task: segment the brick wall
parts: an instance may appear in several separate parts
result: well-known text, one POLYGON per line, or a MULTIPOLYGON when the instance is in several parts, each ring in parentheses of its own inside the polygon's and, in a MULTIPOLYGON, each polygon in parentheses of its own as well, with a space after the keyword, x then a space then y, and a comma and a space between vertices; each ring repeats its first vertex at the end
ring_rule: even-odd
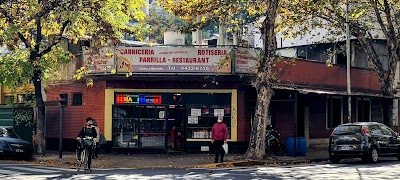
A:
MULTIPOLYGON (((101 131, 104 131, 104 109, 105 105, 104 103, 105 89, 106 85, 105 81, 96 81, 92 87, 87 87, 85 83, 74 83, 68 84, 50 85, 48 89, 47 94, 48 101, 55 101, 60 100, 59 94, 66 93, 68 94, 69 101, 68 106, 64 108, 64 132, 63 136, 66 138, 75 138, 84 124, 87 117, 91 117, 97 120, 98 125, 101 131), (72 97, 72 93, 82 93, 82 106, 71 106, 72 97)), ((48 137, 59 138, 59 130, 60 106, 55 106, 51 107, 46 107, 46 136, 48 137)))
POLYGON ((288 136, 289 137, 294 135, 294 122, 293 105, 294 101, 275 101, 271 102, 271 107, 272 109, 271 114, 272 118, 273 126, 275 125, 275 127, 281 135, 281 140, 286 140, 288 136))

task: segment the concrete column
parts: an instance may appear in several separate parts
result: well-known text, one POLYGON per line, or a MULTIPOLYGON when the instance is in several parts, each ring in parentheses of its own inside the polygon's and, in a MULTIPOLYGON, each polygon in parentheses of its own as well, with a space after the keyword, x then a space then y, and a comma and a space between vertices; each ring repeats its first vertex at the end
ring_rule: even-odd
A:
MULTIPOLYGON (((202 30, 200 29, 196 29, 196 31, 193 31, 192 34, 192 45, 197 45, 201 46, 202 44, 201 39, 202 41, 202 30)), ((199 15, 196 19, 196 22, 200 22, 200 17, 199 15)))
POLYGON ((221 45, 226 45, 226 25, 225 20, 224 18, 220 18, 219 27, 219 36, 218 43, 216 44, 221 45))

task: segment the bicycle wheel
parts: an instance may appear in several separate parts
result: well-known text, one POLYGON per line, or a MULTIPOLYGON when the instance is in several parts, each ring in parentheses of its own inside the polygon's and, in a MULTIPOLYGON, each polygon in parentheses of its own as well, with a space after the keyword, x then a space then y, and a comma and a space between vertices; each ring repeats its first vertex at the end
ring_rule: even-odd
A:
POLYGON ((85 172, 88 168, 88 160, 89 156, 88 158, 89 155, 88 148, 85 148, 83 151, 82 157, 81 157, 83 165, 84 170, 85 172))
POLYGON ((286 149, 285 144, 284 144, 280 142, 276 144, 275 145, 274 150, 274 154, 278 156, 282 156, 285 155, 286 151, 286 149))
MULTIPOLYGON (((84 157, 86 152, 84 151, 82 151, 79 156, 80 156, 80 160, 77 160, 76 165, 77 172, 78 170, 79 172, 83 164, 84 159, 82 158, 84 157)), ((78 149, 77 151, 79 151, 78 149)))

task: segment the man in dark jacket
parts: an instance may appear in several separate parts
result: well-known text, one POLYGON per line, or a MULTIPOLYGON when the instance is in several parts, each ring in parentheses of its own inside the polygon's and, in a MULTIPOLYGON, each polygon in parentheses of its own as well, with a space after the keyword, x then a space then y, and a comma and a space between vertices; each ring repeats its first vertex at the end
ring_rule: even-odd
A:
POLYGON ((212 143, 214 144, 215 148, 215 159, 214 163, 218 163, 219 156, 219 154, 221 158, 220 161, 222 164, 225 152, 222 146, 223 146, 224 142, 225 144, 227 139, 228 133, 227 126, 222 122, 223 118, 224 117, 218 117, 217 121, 218 122, 214 124, 212 130, 212 143))
MULTIPOLYGON (((80 162, 80 155, 84 148, 82 148, 83 138, 87 137, 96 138, 97 136, 97 131, 95 126, 93 126, 93 120, 91 117, 87 117, 89 118, 86 118, 86 125, 80 130, 79 134, 76 139, 80 142, 77 153, 77 158, 80 162)), ((92 172, 91 171, 91 163, 93 150, 93 146, 92 148, 89 148, 88 161, 88 169, 85 170, 92 172)), ((93 142, 96 142, 95 138, 94 140, 93 138, 93 142)))

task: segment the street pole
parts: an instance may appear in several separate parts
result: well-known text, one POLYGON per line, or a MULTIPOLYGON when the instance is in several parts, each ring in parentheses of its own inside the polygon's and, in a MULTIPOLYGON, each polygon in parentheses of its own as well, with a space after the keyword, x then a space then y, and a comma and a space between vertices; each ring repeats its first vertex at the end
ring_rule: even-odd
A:
POLYGON ((346 0, 346 48, 347 66, 347 86, 348 104, 348 121, 350 124, 351 120, 351 86, 350 71, 351 67, 350 46, 350 36, 349 17, 349 0, 346 0))
POLYGON ((63 142, 63 112, 64 106, 61 106, 60 115, 60 123, 59 121, 60 125, 59 130, 60 131, 59 134, 60 132, 59 137, 60 137, 59 142, 59 158, 62 158, 62 150, 63 146, 62 148, 63 142))

